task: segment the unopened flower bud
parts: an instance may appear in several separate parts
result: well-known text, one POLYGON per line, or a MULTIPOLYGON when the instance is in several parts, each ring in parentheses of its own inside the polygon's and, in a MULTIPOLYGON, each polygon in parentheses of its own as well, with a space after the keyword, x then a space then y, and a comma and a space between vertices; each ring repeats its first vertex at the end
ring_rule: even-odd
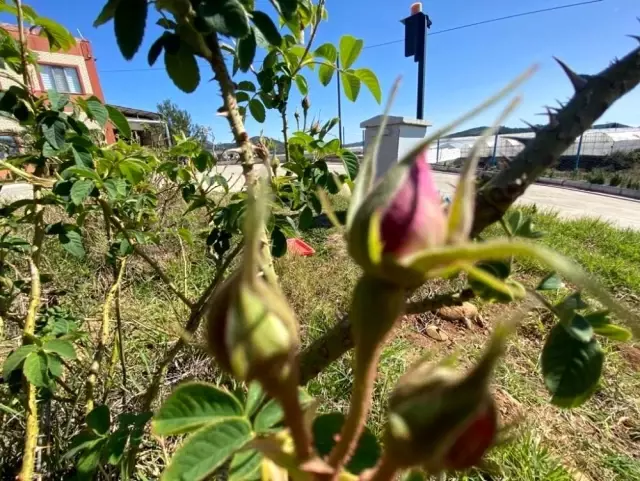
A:
POLYGON ((313 123, 310 128, 310 134, 312 135, 316 135, 320 133, 321 129, 319 122, 318 123, 317 121, 313 123))
POLYGON ((422 251, 442 246, 446 240, 447 218, 439 191, 436 186, 433 173, 427 161, 425 149, 412 164, 404 168, 394 168, 380 181, 363 202, 356 214, 349 236, 349 249, 352 256, 368 273, 376 275, 406 287, 414 287, 424 282, 424 274, 403 265, 403 259, 422 251), (381 259, 372 259, 371 240, 372 235, 379 239, 381 246, 381 259))
POLYGON ((488 389, 494 367, 504 350, 507 336, 512 331, 512 327, 502 325, 496 327, 492 338, 481 360, 469 372, 463 373, 445 365, 434 366, 424 362, 411 369, 400 379, 389 400, 389 418, 386 430, 385 447, 399 467, 422 466, 431 473, 467 468, 477 464, 485 453, 494 443, 497 432, 497 415, 495 403, 488 389))
POLYGON ((304 112, 306 112, 310 109, 311 105, 310 100, 308 96, 306 96, 302 99, 301 104, 302 108, 304 112))
POLYGON ((481 388, 475 392, 465 389, 464 376, 449 367, 436 367, 426 374, 420 370, 410 373, 399 381, 397 389, 391 394, 389 420, 386 432, 385 445, 400 467, 423 466, 431 473, 437 473, 445 469, 456 469, 467 462, 475 464, 493 442, 496 429, 489 429, 489 436, 483 435, 479 443, 483 450, 473 444, 473 427, 478 419, 482 419, 493 410, 493 401, 487 389, 481 388), (457 447, 465 451, 456 454, 453 450, 457 447), (465 450, 471 445, 471 452, 465 450), (481 451, 480 455, 476 457, 477 451, 481 451))
POLYGON ((292 362, 298 350, 298 337, 295 318, 286 302, 278 291, 261 278, 256 278, 250 283, 244 282, 240 275, 235 274, 220 287, 210 302, 209 311, 207 315, 207 339, 210 350, 222 368, 243 381, 258 380, 269 385, 288 378, 292 371, 292 362))

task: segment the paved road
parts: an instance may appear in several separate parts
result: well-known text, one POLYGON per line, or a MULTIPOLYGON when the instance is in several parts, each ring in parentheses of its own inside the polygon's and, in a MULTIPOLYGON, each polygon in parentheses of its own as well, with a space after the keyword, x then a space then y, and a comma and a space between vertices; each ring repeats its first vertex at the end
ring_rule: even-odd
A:
MULTIPOLYGON (((570 218, 586 217, 597 218, 608 221, 621 227, 626 227, 640 230, 640 201, 605 195, 543 185, 532 185, 518 201, 519 204, 535 204, 539 207, 556 210, 561 217, 570 218)), ((10 184, 1 186, 0 199, 11 199, 26 198, 30 197, 31 189, 28 184, 10 184)), ((241 167, 237 165, 228 165, 219 167, 220 172, 226 177, 235 190, 239 190, 243 184, 241 176, 241 167)), ((435 172, 437 184, 442 192, 449 195, 453 192, 457 174, 435 172)), ((343 173, 342 165, 332 164, 330 169, 343 173)))

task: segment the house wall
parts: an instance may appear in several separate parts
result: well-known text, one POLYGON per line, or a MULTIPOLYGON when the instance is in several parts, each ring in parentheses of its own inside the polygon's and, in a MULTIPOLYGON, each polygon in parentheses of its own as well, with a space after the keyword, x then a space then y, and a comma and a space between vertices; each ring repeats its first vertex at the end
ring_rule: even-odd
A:
MULTIPOLYGON (((71 93, 70 98, 95 96, 105 103, 105 99, 98 75, 95 60, 90 42, 83 39, 76 39, 76 44, 65 52, 50 52, 48 40, 44 37, 40 37, 37 33, 31 33, 27 31, 27 47, 36 54, 39 64, 72 67, 76 68, 80 82, 82 93, 77 95, 71 93)), ((34 67, 29 67, 29 74, 34 94, 40 94, 45 92, 39 71, 34 67)), ((0 132, 20 132, 20 126, 15 122, 5 118, 0 118, 0 132)), ((107 143, 115 143, 115 135, 111 125, 107 125, 105 132, 107 143)), ((0 90, 5 90, 16 83, 12 80, 0 76, 0 90)), ((18 39, 18 32, 16 26, 4 24, 1 26, 18 39)), ((4 69, 4 72, 17 77, 10 70, 4 69)))

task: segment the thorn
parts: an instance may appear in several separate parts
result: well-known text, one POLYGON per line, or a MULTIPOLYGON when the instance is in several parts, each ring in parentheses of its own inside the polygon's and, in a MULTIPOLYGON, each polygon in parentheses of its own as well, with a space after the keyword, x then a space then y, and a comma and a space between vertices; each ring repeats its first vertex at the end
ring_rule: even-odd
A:
POLYGON ((640 36, 636 35, 628 35, 629 37, 634 39, 638 41, 640 44, 640 36))
POLYGON ((548 116, 549 120, 549 124, 553 127, 554 127, 559 124, 557 117, 557 115, 552 112, 549 107, 545 107, 546 111, 546 113, 541 113, 536 115, 544 115, 548 116))
POLYGON ((545 107, 546 109, 549 120, 550 125, 554 125, 558 123, 557 116, 549 107, 545 107))
POLYGON ((532 124, 525 120, 521 119, 521 121, 531 129, 534 133, 538 133, 541 129, 537 126, 532 124))
POLYGON ((560 100, 556 99, 556 101, 558 104, 560 108, 560 109, 564 109, 565 108, 565 104, 563 104, 560 100))
POLYGON ((571 70, 566 64, 556 57, 554 57, 565 73, 569 78, 575 90, 578 91, 585 87, 587 83, 587 79, 571 70))

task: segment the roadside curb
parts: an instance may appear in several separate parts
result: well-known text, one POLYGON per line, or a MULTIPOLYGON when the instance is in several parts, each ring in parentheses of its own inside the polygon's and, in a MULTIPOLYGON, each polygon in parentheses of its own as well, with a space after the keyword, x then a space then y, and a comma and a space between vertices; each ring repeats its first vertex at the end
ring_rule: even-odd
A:
MULTIPOLYGON (((588 192, 599 193, 632 199, 636 200, 640 200, 640 190, 631 189, 607 185, 593 184, 588 182, 565 179, 560 179, 545 177, 539 177, 535 183, 538 184, 549 185, 588 192)), ((433 170, 438 172, 459 173, 461 169, 444 165, 430 164, 433 170)), ((490 173, 484 173, 480 175, 484 175, 490 177, 490 173)))

